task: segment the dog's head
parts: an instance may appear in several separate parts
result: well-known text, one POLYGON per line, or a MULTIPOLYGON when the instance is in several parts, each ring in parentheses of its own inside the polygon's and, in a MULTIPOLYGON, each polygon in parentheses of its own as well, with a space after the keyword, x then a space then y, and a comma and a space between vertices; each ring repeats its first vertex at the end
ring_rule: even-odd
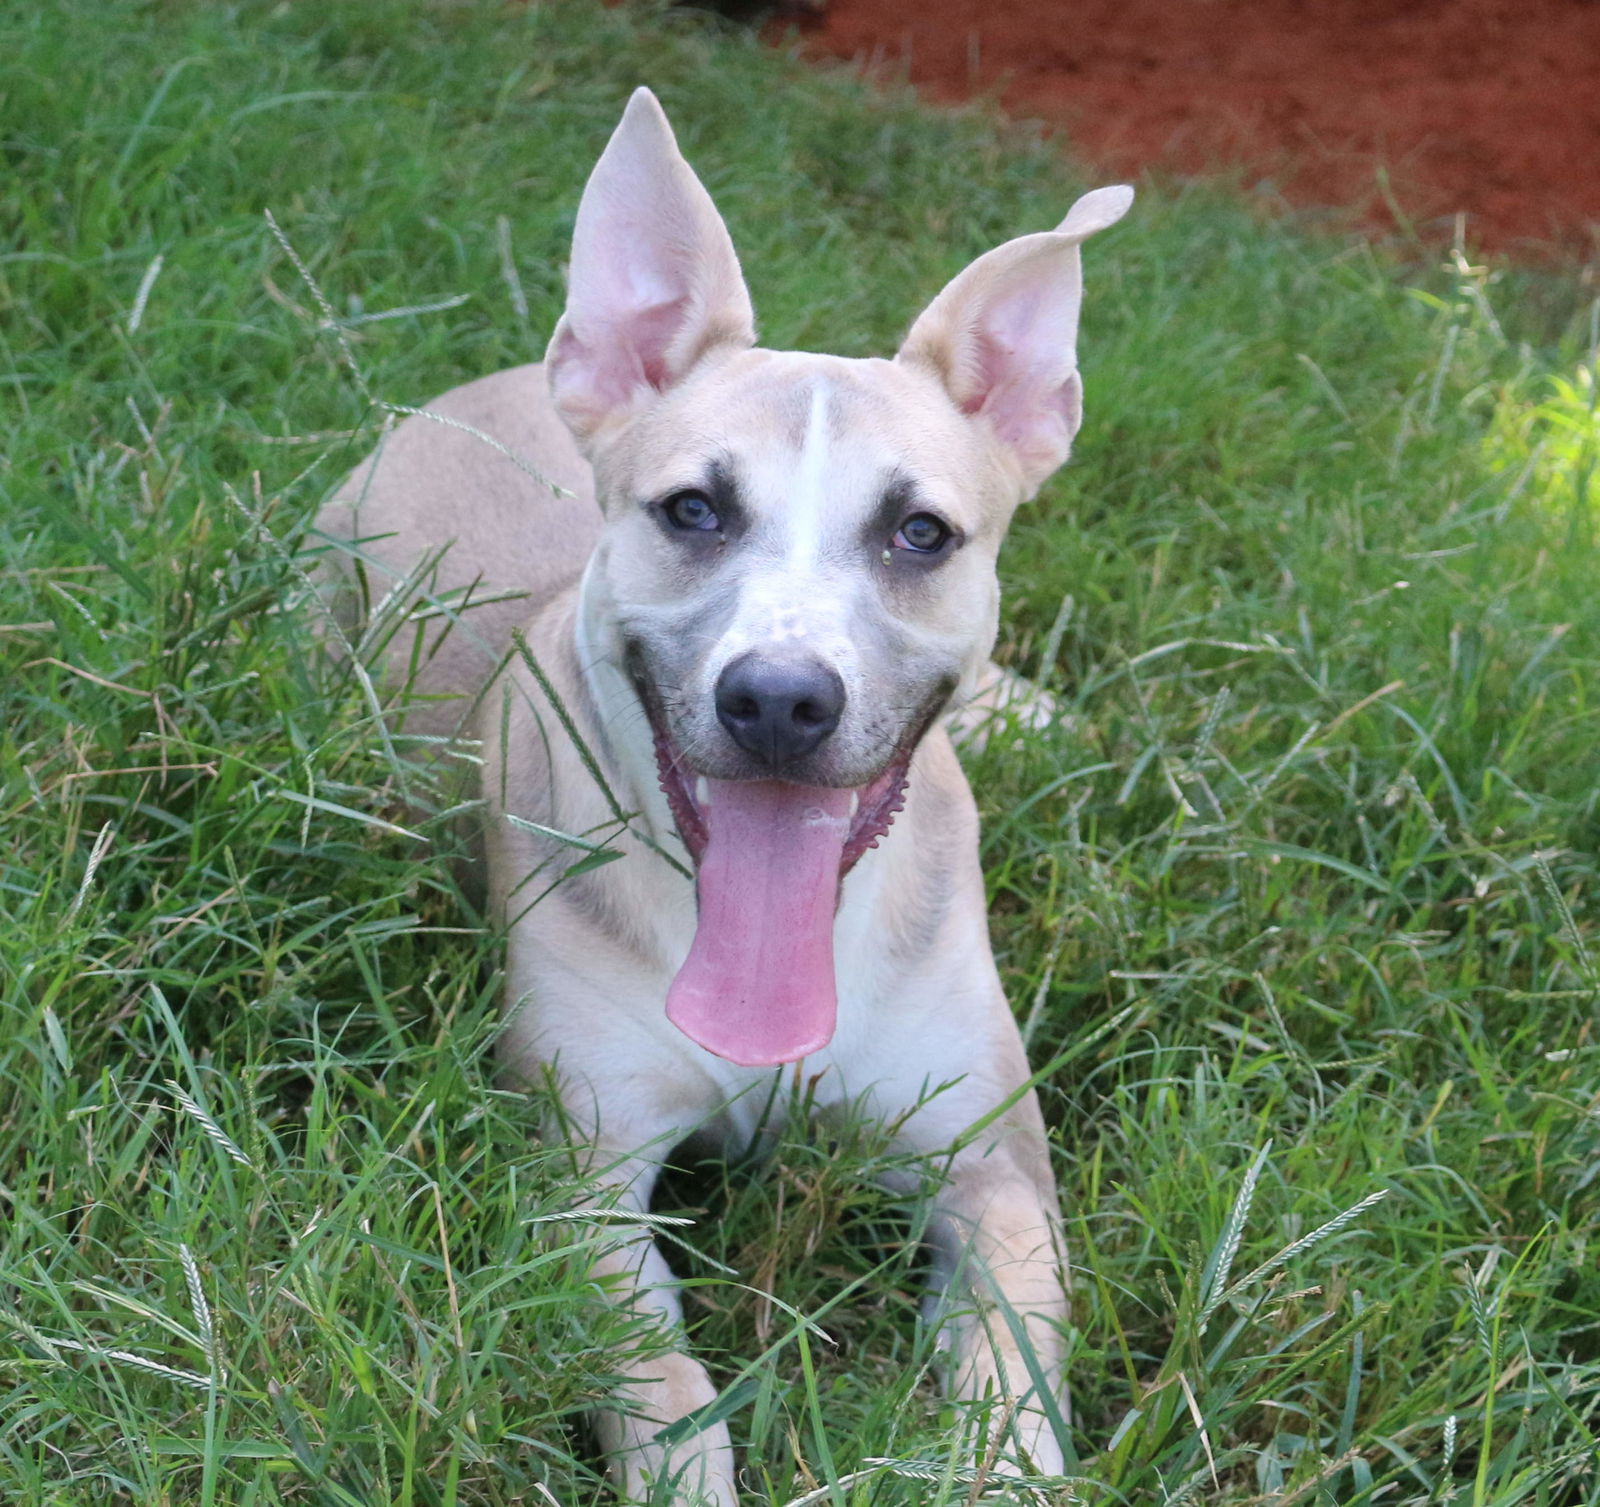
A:
POLYGON ((1126 212, 1132 190, 1105 188, 1080 199, 1058 230, 1015 239, 971 264, 922 312, 893 360, 856 360, 755 348, 752 306, 726 226, 680 152, 656 99, 639 89, 588 182, 576 220, 567 307, 546 354, 553 401, 591 462, 607 522, 585 586, 608 641, 591 646, 627 671, 654 728, 664 786, 684 842, 699 865, 702 932, 717 863, 754 848, 792 874, 817 869, 817 909, 830 922, 839 878, 893 820, 915 745, 957 689, 974 678, 991 650, 997 623, 996 555, 1013 511, 1066 459, 1082 413, 1075 341, 1081 292, 1079 242, 1126 212))

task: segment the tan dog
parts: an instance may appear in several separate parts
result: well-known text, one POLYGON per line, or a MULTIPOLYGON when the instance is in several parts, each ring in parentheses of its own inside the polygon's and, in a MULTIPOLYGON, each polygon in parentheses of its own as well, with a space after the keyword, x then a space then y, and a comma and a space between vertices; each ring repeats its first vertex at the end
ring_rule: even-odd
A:
MULTIPOLYGON (((391 604, 423 591, 432 609, 400 619, 380 602, 366 642, 386 641, 387 676, 418 691, 406 728, 445 737, 474 703, 484 751, 489 888, 509 932, 507 1062, 526 1081, 552 1070, 589 1165, 626 1207, 646 1210, 662 1157, 694 1132, 749 1145, 777 1082, 809 1085, 820 1108, 865 1108, 946 1172, 929 1229, 947 1289, 940 1309, 956 1395, 1019 1398, 1008 1443, 1045 1472, 1058 1470, 1065 1276, 1053 1179, 1023 1050, 990 953, 974 803, 940 714, 1006 690, 988 659, 997 625, 996 555, 1012 513, 1066 458, 1081 415, 1076 351, 1082 239, 1122 217, 1132 190, 1103 188, 1078 201, 1059 230, 1017 238, 968 266, 919 318, 893 361, 755 349, 752 308, 727 231, 649 92, 638 90, 592 175, 576 220, 567 308, 541 367, 520 367, 456 389, 401 425, 352 477, 321 523, 391 604), (510 635, 524 621, 529 650, 585 746, 579 749, 510 635), (583 855, 558 833, 626 855, 551 883, 583 855)), ((662 1443, 660 1430, 713 1400, 706 1371, 682 1350, 632 1363, 598 1430, 629 1495, 656 1489, 728 1507, 736 1501, 734 1458, 723 1422, 662 1443)), ((643 1227, 602 1262, 618 1302, 681 1321, 671 1272, 643 1227)))

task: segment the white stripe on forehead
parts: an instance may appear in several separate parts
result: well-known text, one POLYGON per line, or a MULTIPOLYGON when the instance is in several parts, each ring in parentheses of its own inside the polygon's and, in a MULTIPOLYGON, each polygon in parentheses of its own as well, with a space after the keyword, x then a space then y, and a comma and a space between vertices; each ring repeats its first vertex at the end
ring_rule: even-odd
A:
POLYGON ((831 388, 826 378, 819 376, 812 383, 806 428, 791 489, 785 501, 785 512, 790 522, 789 535, 790 559, 796 566, 814 564, 820 556, 823 513, 827 498, 831 388))
POLYGON ((825 515, 830 496, 834 493, 830 431, 834 386, 820 374, 795 388, 793 397, 806 399, 804 428, 797 435, 793 427, 779 443, 773 533, 775 550, 741 583, 739 609, 723 643, 736 653, 739 643, 770 644, 813 638, 821 626, 825 637, 838 638, 843 609, 821 577, 825 515))

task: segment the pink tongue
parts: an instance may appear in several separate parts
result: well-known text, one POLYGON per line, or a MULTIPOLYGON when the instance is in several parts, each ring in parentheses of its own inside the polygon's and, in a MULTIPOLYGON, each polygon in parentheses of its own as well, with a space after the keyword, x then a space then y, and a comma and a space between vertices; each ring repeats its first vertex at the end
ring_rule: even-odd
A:
POLYGON ((708 835, 698 874, 699 920, 692 947, 667 996, 667 1017, 700 1046, 739 1065, 765 1066, 794 1061, 826 1045, 834 1033, 837 1001, 833 957, 833 929, 843 848, 850 825, 851 791, 762 782, 712 782, 704 814, 708 835))

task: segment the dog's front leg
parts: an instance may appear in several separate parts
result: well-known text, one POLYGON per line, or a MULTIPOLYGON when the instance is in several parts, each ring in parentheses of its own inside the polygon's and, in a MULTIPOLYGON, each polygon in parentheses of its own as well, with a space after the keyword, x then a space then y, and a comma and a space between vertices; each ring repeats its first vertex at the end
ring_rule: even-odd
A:
MULTIPOLYGON (((736 1507, 733 1454, 726 1424, 719 1422, 669 1446, 658 1441, 662 1430, 712 1401, 717 1392, 703 1366, 677 1346, 627 1356, 615 1365, 621 1380, 607 1408, 595 1411, 593 1424, 620 1491, 629 1502, 680 1503, 697 1507, 736 1507)), ((643 1318, 663 1321, 681 1342, 682 1313, 674 1277, 648 1230, 642 1226, 621 1226, 615 1243, 595 1261, 590 1273, 603 1282, 612 1300, 643 1318)), ((657 1167, 635 1159, 617 1163, 605 1180, 616 1187, 618 1208, 645 1212, 657 1174, 657 1167)))
MULTIPOLYGON (((1065 1258, 1054 1192, 1046 1180, 1029 1176, 1002 1147, 988 1157, 973 1151, 959 1155, 937 1197, 929 1228, 941 1288, 936 1301, 945 1318, 942 1341, 950 1350, 950 1389, 959 1399, 994 1399, 997 1423, 1005 1421, 1011 1403, 1009 1439, 1001 1441, 1008 1454, 1018 1446, 1036 1470, 1054 1474, 1063 1470, 1063 1456, 1051 1414, 1065 1423, 1068 1410, 1063 1375, 1063 1325, 1067 1316, 1065 1258)), ((1045 1155, 1041 1137, 1038 1147, 1029 1147, 1041 1161, 1045 1155)))

